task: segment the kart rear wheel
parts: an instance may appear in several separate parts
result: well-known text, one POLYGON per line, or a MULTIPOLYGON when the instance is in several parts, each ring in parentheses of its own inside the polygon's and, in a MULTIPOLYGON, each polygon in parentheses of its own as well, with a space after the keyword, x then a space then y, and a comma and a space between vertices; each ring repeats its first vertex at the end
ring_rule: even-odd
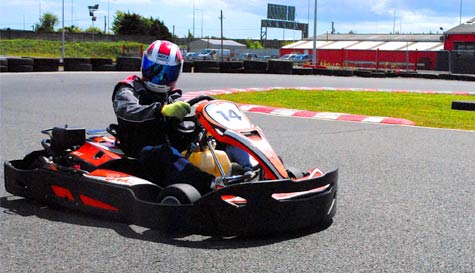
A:
POLYGON ((157 199, 158 203, 168 205, 176 205, 191 204, 195 202, 201 198, 201 195, 196 188, 188 184, 173 184, 168 186, 162 190, 159 194, 157 199))

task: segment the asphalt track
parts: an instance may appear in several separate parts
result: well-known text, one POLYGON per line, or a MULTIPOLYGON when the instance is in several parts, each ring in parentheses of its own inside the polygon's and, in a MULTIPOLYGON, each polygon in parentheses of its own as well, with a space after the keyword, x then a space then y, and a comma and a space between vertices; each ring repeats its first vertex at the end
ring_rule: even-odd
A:
MULTIPOLYGON (((173 238, 155 231, 43 206, 36 203, 12 196, 0 186, 0 272, 473 272, 475 268, 475 184, 475 132, 283 117, 250 114, 250 118, 264 129, 269 140, 286 163, 303 169, 317 166, 324 170, 340 167, 338 211, 332 225, 323 230, 309 230, 275 237, 218 239, 194 235, 180 238, 173 238)), ((31 150, 40 148, 41 129, 66 123, 89 128, 102 128, 114 120, 110 99, 112 85, 127 74, 121 73, 57 73, 39 74, 0 74, 1 130, 1 160, 20 158, 31 150)), ((312 76, 183 74, 180 87, 192 91, 231 87, 235 88, 279 86, 322 86, 356 88, 384 88, 451 91, 474 91, 475 84, 467 82, 409 79, 370 79, 312 76)), ((3 185, 3 169, 0 178, 3 185)))

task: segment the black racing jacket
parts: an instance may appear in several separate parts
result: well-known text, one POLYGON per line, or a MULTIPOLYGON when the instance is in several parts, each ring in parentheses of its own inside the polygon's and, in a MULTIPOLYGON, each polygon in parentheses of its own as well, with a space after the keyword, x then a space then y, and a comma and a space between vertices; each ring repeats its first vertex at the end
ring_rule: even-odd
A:
POLYGON ((166 143, 173 145, 175 141, 170 141, 171 135, 176 135, 176 126, 173 126, 175 120, 162 116, 161 109, 165 103, 171 103, 181 97, 181 90, 174 90, 165 95, 160 95, 146 90, 142 81, 137 75, 132 75, 120 82, 115 86, 112 97, 114 111, 116 115, 118 123, 117 134, 119 147, 124 151, 127 156, 136 157, 145 146, 154 146, 166 143))

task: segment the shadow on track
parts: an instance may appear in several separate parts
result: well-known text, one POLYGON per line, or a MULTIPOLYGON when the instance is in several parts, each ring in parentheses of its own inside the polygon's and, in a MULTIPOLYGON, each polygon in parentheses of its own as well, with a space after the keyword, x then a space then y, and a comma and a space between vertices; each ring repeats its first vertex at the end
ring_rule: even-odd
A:
POLYGON ((148 229, 111 220, 105 220, 92 216, 76 212, 72 212, 63 208, 54 208, 50 206, 45 206, 34 201, 22 198, 10 196, 5 196, 0 198, 1 213, 8 215, 19 215, 25 217, 33 216, 50 221, 86 226, 111 229, 121 236, 129 238, 189 248, 212 249, 236 249, 268 245, 284 241, 290 240, 320 232, 326 229, 332 224, 331 222, 321 226, 283 234, 278 234, 255 237, 213 237, 197 235, 188 235, 166 234, 156 230, 148 229))

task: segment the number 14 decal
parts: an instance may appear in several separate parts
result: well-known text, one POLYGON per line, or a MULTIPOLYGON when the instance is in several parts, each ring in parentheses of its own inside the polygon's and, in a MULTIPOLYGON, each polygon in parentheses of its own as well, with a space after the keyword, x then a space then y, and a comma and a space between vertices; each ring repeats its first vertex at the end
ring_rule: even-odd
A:
POLYGON ((242 120, 242 116, 238 115, 234 110, 231 109, 226 112, 228 113, 221 111, 216 111, 216 113, 221 115, 226 121, 231 121, 231 119, 235 119, 242 120))

